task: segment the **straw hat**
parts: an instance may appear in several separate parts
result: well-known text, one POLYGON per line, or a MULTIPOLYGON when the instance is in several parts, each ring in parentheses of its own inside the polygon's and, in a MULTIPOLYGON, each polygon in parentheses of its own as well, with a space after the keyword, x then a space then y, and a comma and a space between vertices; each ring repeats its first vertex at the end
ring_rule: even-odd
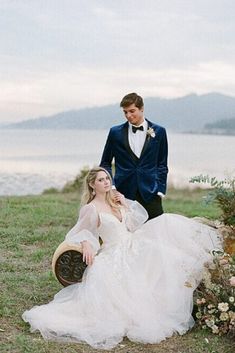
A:
POLYGON ((83 262, 82 255, 82 246, 79 244, 71 244, 65 241, 63 241, 58 247, 55 252, 52 259, 52 269, 55 276, 63 286, 67 286, 82 281, 82 277, 84 272, 87 265, 83 262))

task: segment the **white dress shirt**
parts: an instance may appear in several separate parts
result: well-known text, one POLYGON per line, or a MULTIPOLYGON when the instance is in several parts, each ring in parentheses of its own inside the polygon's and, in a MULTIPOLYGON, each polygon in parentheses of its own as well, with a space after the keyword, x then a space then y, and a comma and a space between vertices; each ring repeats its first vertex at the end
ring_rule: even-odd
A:
POLYGON ((128 138, 130 147, 136 156, 139 158, 140 156, 145 142, 148 125, 146 120, 144 120, 142 124, 138 125, 138 127, 143 126, 143 132, 142 130, 138 130, 134 133, 132 130, 132 124, 129 123, 128 134, 128 138))

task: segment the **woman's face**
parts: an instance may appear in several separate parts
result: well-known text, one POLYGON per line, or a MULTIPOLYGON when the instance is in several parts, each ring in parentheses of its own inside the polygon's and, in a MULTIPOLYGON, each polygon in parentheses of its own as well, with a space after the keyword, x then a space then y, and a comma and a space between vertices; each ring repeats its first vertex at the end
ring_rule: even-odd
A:
POLYGON ((111 184, 109 176, 103 171, 99 171, 97 174, 93 187, 96 193, 97 194, 101 193, 105 193, 109 191, 111 186, 111 184))

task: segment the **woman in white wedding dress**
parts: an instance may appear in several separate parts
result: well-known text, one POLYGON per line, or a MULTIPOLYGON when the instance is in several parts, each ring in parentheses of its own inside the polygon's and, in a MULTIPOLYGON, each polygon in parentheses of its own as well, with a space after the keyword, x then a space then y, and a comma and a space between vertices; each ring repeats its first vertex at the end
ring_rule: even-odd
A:
POLYGON ((81 243, 83 248, 83 257, 88 266, 84 274, 82 282, 63 288, 50 303, 35 307, 23 313, 23 319, 31 324, 31 331, 39 330, 45 339, 74 342, 85 342, 96 348, 109 349, 120 343, 125 335, 132 341, 146 343, 157 343, 175 333, 183 334, 195 324, 191 315, 193 304, 193 292, 200 280, 205 263, 212 260, 211 250, 221 247, 220 238, 214 229, 179 215, 171 214, 164 214, 147 222, 147 213, 141 205, 134 201, 129 201, 119 194, 114 197, 111 188, 111 179, 108 173, 102 168, 93 168, 88 174, 86 181, 86 204, 81 208, 78 223, 66 234, 66 242, 71 243, 81 243), (100 247, 99 236, 103 241, 100 247))

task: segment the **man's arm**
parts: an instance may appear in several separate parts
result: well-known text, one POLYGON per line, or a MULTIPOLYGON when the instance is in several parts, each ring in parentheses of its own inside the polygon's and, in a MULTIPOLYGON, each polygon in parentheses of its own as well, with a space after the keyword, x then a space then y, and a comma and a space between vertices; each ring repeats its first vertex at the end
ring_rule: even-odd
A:
POLYGON ((113 153, 112 142, 111 133, 111 129, 110 129, 106 142, 103 152, 100 164, 100 166, 107 170, 111 176, 112 178, 112 167, 113 153))
POLYGON ((168 171, 167 161, 168 155, 168 145, 166 131, 163 127, 163 133, 161 138, 159 154, 157 170, 157 177, 159 188, 158 186, 158 191, 160 194, 161 197, 161 193, 164 194, 166 193, 166 191, 167 175, 168 171))

